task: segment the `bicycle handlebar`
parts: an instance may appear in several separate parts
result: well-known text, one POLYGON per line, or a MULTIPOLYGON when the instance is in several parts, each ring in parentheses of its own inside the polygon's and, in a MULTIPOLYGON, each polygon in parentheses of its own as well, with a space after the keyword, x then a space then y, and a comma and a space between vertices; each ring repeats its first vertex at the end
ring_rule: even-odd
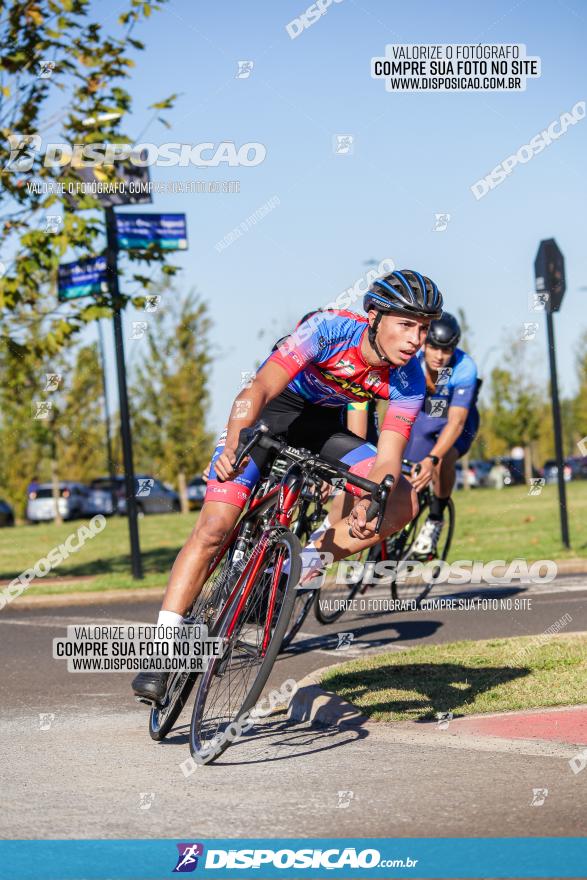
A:
POLYGON ((276 451, 295 462, 311 464, 316 473, 328 481, 333 476, 341 476, 349 483, 372 495, 372 500, 366 512, 366 520, 370 521, 377 517, 375 532, 379 533, 383 520, 387 499, 395 480, 391 474, 387 474, 379 484, 363 477, 350 473, 350 467, 338 461, 324 459, 305 450, 298 450, 272 437, 266 424, 258 422, 255 428, 246 428, 241 431, 236 451, 235 469, 239 468, 245 458, 255 446, 276 451))

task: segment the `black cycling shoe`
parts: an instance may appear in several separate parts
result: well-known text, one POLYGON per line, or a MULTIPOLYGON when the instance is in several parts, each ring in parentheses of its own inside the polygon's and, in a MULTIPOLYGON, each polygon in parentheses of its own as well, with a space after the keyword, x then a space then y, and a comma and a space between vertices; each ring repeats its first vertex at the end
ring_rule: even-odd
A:
POLYGON ((169 673, 165 672, 139 672, 132 681, 132 688, 137 696, 160 703, 164 699, 167 687, 169 673))

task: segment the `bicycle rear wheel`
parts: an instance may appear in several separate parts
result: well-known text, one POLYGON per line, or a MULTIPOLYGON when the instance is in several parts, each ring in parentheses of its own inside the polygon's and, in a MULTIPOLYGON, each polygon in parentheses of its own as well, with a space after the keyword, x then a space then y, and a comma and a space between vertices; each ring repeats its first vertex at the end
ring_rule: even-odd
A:
MULTIPOLYGON (((363 586, 363 574, 351 583, 338 583, 338 565, 337 573, 331 576, 327 574, 323 584, 320 589, 314 605, 315 616, 321 624, 326 625, 336 622, 348 609, 351 602, 363 586)), ((357 562, 364 566, 370 557, 372 547, 362 551, 344 560, 344 562, 357 562)))
MULTIPOLYGON (((435 560, 446 561, 450 548, 454 531, 455 521, 455 509, 453 499, 449 499, 445 513, 447 520, 436 553, 425 557, 413 554, 413 546, 422 525, 426 520, 429 508, 430 497, 427 493, 425 500, 421 505, 418 515, 400 532, 389 540, 388 549, 390 557, 398 562, 398 569, 400 563, 419 562, 425 564, 435 560)), ((440 570, 440 566, 434 566, 427 579, 414 579, 411 583, 407 582, 397 570, 391 577, 391 592, 394 599, 407 601, 411 600, 420 603, 429 593, 440 570)))
POLYGON ((178 672, 171 673, 165 698, 162 704, 153 706, 150 713, 149 726, 149 732, 152 739, 156 741, 162 741, 172 729, 188 699, 195 683, 198 673, 178 672))
POLYGON ((225 640, 223 655, 211 660, 206 670, 201 674, 195 698, 190 731, 190 752, 199 763, 210 763, 223 753, 233 740, 230 729, 249 710, 255 705, 263 690, 281 646, 290 618, 295 597, 295 588, 301 576, 301 546, 299 540, 288 530, 274 528, 263 534, 257 547, 263 555, 252 583, 249 575, 242 589, 248 592, 247 601, 241 604, 242 590, 219 616, 217 625, 210 631, 210 635, 225 640), (271 608, 271 595, 275 599, 271 608))

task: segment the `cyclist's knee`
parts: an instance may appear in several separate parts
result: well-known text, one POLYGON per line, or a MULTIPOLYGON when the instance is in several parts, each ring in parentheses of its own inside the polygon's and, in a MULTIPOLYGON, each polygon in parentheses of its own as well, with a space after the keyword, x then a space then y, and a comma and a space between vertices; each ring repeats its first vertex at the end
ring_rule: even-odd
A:
POLYGON ((190 541, 201 549, 215 552, 223 543, 238 518, 240 511, 235 508, 234 514, 229 510, 218 511, 203 509, 190 537, 190 541))

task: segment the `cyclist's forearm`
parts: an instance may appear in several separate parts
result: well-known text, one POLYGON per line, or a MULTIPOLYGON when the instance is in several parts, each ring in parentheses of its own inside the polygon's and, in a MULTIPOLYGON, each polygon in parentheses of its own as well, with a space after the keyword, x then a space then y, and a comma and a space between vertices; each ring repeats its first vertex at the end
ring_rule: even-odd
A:
POLYGON ((461 434, 466 420, 466 415, 465 418, 461 418, 450 421, 445 425, 438 438, 436 443, 431 450, 431 453, 439 458, 443 458, 452 447, 461 434))
MULTIPOLYGON (((394 491, 398 483, 401 472, 401 457, 398 459, 380 458, 378 455, 368 475, 368 479, 376 483, 380 483, 387 474, 391 474, 395 480, 392 488, 390 494, 394 491)), ((364 497, 371 497, 366 495, 364 497)))
POLYGON ((271 398, 267 389, 262 386, 255 387, 253 383, 251 388, 243 390, 235 399, 231 411, 227 427, 226 448, 236 448, 241 430, 252 426, 258 419, 262 411, 271 398))

